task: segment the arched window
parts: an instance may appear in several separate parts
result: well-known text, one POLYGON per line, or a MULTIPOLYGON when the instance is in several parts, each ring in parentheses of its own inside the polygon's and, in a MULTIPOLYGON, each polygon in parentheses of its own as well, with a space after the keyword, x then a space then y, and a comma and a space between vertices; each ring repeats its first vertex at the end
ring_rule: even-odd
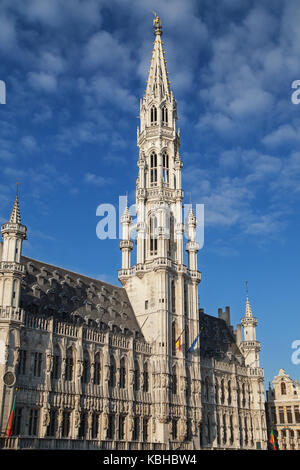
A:
POLYGON ((72 381, 73 379, 73 371, 74 367, 73 354, 72 348, 68 348, 66 357, 65 370, 65 380, 68 381, 72 381))
POLYGON ((89 355, 87 351, 84 351, 83 369, 82 378, 82 383, 86 384, 89 382, 90 378, 90 362, 89 355))
POLYGON ((217 442, 219 446, 221 443, 220 425, 220 418, 218 412, 217 415, 217 421, 216 419, 217 423, 216 422, 217 426, 217 442))
POLYGON ((215 403, 218 404, 219 402, 219 385, 217 380, 216 378, 215 387, 215 403))
POLYGON ((231 414, 229 418, 230 420, 230 440, 231 444, 233 443, 234 439, 234 432, 233 421, 233 417, 231 414))
POLYGON ((157 219, 155 215, 151 215, 150 220, 150 255, 156 255, 157 253, 157 241, 158 243, 157 236, 157 219))
POLYGON ((156 186, 157 184, 157 154, 154 152, 152 152, 150 156, 150 186, 156 186))
POLYGON ((53 362, 51 374, 51 378, 56 380, 60 378, 61 372, 61 357, 60 350, 58 346, 55 346, 54 351, 53 358, 53 362))
POLYGON ((171 386, 172 394, 177 394, 177 373, 176 366, 173 366, 172 371, 172 382, 171 386))
POLYGON ((184 313, 186 317, 188 314, 188 288, 186 280, 184 282, 184 313))
POLYGON ((175 304, 176 300, 175 295, 175 282, 173 279, 171 282, 171 310, 174 314, 175 310, 175 304))
POLYGON ((205 398, 208 403, 209 400, 209 379, 207 376, 205 379, 205 398))
POLYGON ((140 374, 139 365, 137 360, 135 360, 134 365, 134 380, 133 387, 135 391, 138 391, 140 388, 140 374))
POLYGON ((163 181, 164 185, 169 185, 169 157, 167 153, 165 152, 164 151, 162 156, 163 160, 163 181))
POLYGON ((223 414, 223 443, 225 444, 227 441, 227 427, 226 416, 227 415, 223 414))
POLYGON ((150 119, 151 125, 157 124, 157 108, 153 105, 150 110, 150 119))
POLYGON ((228 403, 230 406, 231 402, 231 382, 229 379, 228 384, 228 403))
POLYGON ((165 105, 162 109, 162 123, 163 125, 167 125, 168 123, 168 111, 166 106, 165 105))
POLYGON ((114 388, 116 384, 116 365, 115 360, 113 356, 111 356, 110 360, 110 364, 109 373, 110 371, 109 378, 109 387, 114 388))
POLYGON ((96 385, 100 385, 101 367, 100 358, 100 354, 99 352, 95 354, 94 371, 94 384, 96 385))
POLYGON ((281 382, 281 393, 282 395, 286 395, 286 386, 285 382, 281 382))
POLYGON ((223 404, 225 399, 225 395, 224 384, 224 379, 222 379, 221 382, 221 403, 223 404))
POLYGON ((245 443, 247 446, 248 442, 248 428, 247 417, 244 417, 244 423, 245 439, 245 443))
POLYGON ((175 321, 172 321, 171 329, 172 327, 171 334, 171 339, 172 355, 174 356, 176 353, 176 325, 175 321))
POLYGON ((123 357, 120 362, 120 388, 123 389, 126 387, 126 362, 124 357, 123 357))
POLYGON ((242 407, 245 407, 246 405, 246 398, 245 389, 245 385, 243 382, 242 387, 242 407))
POLYGON ((149 374, 148 369, 148 365, 147 361, 144 365, 143 378, 143 390, 144 392, 148 392, 149 390, 149 374))

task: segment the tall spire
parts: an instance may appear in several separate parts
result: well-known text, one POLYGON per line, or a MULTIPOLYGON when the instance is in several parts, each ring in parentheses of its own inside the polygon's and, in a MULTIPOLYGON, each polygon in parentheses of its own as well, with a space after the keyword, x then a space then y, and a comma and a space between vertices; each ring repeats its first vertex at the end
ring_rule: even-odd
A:
POLYGON ((250 303, 248 296, 247 294, 246 302, 245 317, 250 318, 248 317, 253 317, 252 311, 250 303))
POLYGON ((18 195, 17 193, 14 203, 9 220, 10 223, 21 224, 21 220, 19 204, 18 195))
POLYGON ((158 97, 162 98, 163 97, 170 94, 170 89, 166 64, 163 47, 163 43, 161 39, 162 33, 162 27, 161 22, 159 18, 155 12, 155 17, 153 21, 153 25, 155 38, 154 45, 147 83, 146 95, 152 95, 157 98, 158 97))

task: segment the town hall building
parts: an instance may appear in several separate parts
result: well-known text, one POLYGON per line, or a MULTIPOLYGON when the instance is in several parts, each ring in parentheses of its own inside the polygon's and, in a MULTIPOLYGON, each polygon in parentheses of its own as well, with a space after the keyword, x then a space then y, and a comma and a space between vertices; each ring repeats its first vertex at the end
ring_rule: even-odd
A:
POLYGON ((26 226, 22 224, 18 195, 8 221, 1 226, 0 263, 0 442, 1 448, 162 450, 213 449, 266 449, 267 441, 264 401, 264 373, 259 360, 260 343, 256 338, 257 319, 253 315, 248 296, 244 314, 236 329, 231 324, 229 306, 218 310, 218 316, 209 315, 199 306, 198 289, 201 278, 197 257, 199 247, 196 234, 197 221, 191 204, 187 219, 183 220, 182 209, 184 194, 181 181, 183 163, 180 154, 180 133, 177 127, 177 104, 170 86, 162 42, 162 27, 158 16, 154 21, 155 40, 145 94, 140 103, 140 124, 137 137, 139 151, 136 190, 137 222, 135 228, 127 206, 122 217, 121 266, 118 275, 121 286, 115 286, 22 255, 22 245, 27 236, 26 226), (131 259, 133 248, 132 232, 134 228, 137 234, 135 260, 131 259), (184 248, 187 253, 188 264, 184 265, 184 248), (184 243, 184 232, 189 240, 184 243))

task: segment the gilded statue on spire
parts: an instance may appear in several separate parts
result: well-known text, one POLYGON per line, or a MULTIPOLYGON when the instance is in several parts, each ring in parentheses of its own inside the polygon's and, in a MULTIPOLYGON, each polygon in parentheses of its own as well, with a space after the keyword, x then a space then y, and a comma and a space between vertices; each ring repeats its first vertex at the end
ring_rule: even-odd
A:
POLYGON ((154 16, 153 22, 153 26, 155 30, 155 31, 160 30, 162 26, 161 21, 159 17, 156 12, 153 12, 154 16))

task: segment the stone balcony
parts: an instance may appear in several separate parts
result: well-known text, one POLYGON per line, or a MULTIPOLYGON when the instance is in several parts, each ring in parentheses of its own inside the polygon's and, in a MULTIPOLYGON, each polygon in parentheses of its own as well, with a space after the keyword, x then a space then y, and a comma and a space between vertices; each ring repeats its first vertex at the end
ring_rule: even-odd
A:
POLYGON ((9 306, 5 307, 0 307, 0 322, 3 321, 8 321, 6 320, 23 323, 24 321, 24 310, 22 309, 9 306))
POLYGON ((20 263, 18 263, 14 261, 1 261, 0 264, 0 273, 8 272, 15 273, 25 274, 25 266, 20 263))
POLYGON ((95 439, 88 440, 84 439, 72 439, 64 438, 60 439, 54 438, 16 437, 12 437, 10 438, 0 438, 0 449, 37 449, 60 450, 137 450, 166 450, 166 445, 162 443, 157 443, 134 441, 130 442, 124 441, 107 440, 103 441, 95 439))

